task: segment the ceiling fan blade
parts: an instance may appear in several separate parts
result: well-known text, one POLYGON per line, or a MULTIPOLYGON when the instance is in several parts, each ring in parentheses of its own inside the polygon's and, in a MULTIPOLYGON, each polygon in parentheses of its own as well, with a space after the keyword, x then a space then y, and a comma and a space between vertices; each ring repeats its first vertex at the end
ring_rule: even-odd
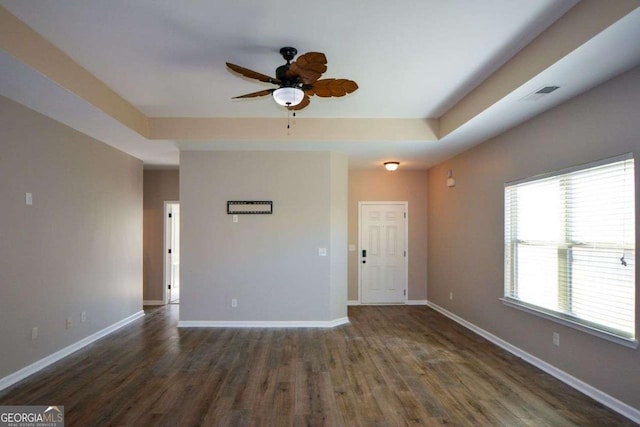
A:
POLYGON ((306 84, 311 84, 318 80, 327 69, 327 60, 325 54, 318 52, 309 52, 298 57, 297 60, 291 63, 287 72, 287 77, 292 78, 299 77, 300 81, 306 84))
POLYGON ((357 83, 351 80, 330 78, 316 81, 313 85, 313 94, 322 97, 340 97, 353 92, 358 89, 357 83))
POLYGON ((228 68, 240 74, 245 77, 258 80, 264 82, 276 84, 281 84, 280 80, 271 77, 243 67, 233 64, 227 62, 226 64, 228 68))
POLYGON ((296 106, 288 107, 287 108, 291 111, 297 111, 302 109, 306 107, 310 104, 310 100, 309 96, 305 93, 303 100, 298 104, 296 106))
POLYGON ((269 95, 273 93, 276 89, 266 89, 268 90, 264 90, 247 94, 239 96, 233 97, 232 99, 252 98, 257 97, 269 95))
POLYGON ((317 72, 318 71, 304 69, 298 66, 296 62, 290 63, 290 65, 286 73, 287 78, 291 80, 295 80, 297 78, 304 84, 310 85, 317 81, 321 77, 321 73, 317 72))
POLYGON ((317 72, 321 74, 327 71, 327 61, 326 57, 323 53, 317 52, 309 52, 300 56, 296 60, 297 65, 301 68, 307 70, 312 70, 317 72))

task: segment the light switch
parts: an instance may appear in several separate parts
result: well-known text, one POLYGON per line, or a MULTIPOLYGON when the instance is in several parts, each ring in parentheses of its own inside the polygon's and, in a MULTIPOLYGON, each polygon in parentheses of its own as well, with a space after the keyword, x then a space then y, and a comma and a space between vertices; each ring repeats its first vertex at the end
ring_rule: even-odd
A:
POLYGON ((32 193, 27 192, 26 194, 25 192, 25 201, 26 205, 30 206, 33 205, 33 198, 32 193))
POLYGON ((319 248, 318 251, 318 255, 321 256, 327 256, 327 248, 319 248))
POLYGON ((232 219, 233 223, 238 223, 238 215, 233 215, 232 219))

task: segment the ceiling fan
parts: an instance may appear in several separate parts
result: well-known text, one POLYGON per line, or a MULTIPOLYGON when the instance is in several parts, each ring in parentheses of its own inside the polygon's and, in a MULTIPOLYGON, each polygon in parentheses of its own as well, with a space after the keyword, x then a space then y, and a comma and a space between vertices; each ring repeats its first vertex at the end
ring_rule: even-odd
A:
POLYGON ((358 85, 353 80, 329 78, 320 80, 321 75, 327 70, 327 60, 325 54, 318 52, 309 52, 298 57, 296 61, 291 62, 297 54, 297 50, 292 47, 282 47, 279 52, 287 62, 276 69, 276 77, 274 78, 231 63, 226 63, 227 67, 245 77, 268 83, 277 84, 278 88, 264 90, 235 97, 232 99, 251 98, 272 95, 276 102, 290 110, 301 110, 310 104, 310 96, 329 97, 341 97, 353 92, 358 89, 358 85))

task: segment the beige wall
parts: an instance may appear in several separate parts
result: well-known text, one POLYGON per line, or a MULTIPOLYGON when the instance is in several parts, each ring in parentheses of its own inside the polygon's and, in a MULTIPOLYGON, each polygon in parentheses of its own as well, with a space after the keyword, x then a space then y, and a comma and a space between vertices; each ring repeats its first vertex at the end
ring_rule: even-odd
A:
MULTIPOLYGON (((358 201, 408 201, 409 207, 409 217, 408 286, 408 300, 427 300, 427 186, 428 176, 427 171, 405 171, 401 169, 393 173, 381 170, 353 170, 349 172, 349 211, 348 238, 349 244, 354 244, 358 250, 358 201)), ((358 291, 358 252, 349 252, 348 281, 349 279, 348 297, 350 301, 359 300, 358 291)))
POLYGON ((143 205, 144 209, 143 258, 144 262, 143 275, 143 301, 163 301, 163 280, 164 256, 163 252, 164 242, 164 201, 179 201, 179 172, 176 168, 172 170, 144 170, 144 190, 143 205))
POLYGON ((2 205, 0 232, 0 378, 16 371, 140 311, 142 306, 142 162, 3 97, 0 97, 0 198, 2 205), (33 193, 33 206, 25 205, 26 192, 33 193), (32 327, 39 328, 39 338, 31 340, 32 327), (72 328, 65 329, 65 319, 72 318, 72 328), (87 316, 86 322, 80 322, 83 310, 87 316))
POLYGON ((346 308, 347 296, 347 276, 348 272, 347 257, 348 209, 348 156, 338 153, 331 153, 329 178, 330 182, 330 253, 330 319, 338 319, 347 316, 346 308))
MULTIPOLYGON (((636 68, 483 144, 431 169, 429 175, 429 300, 487 331, 635 408, 640 410, 640 351, 628 348, 503 305, 499 299, 503 294, 503 223, 504 183, 510 181, 630 152, 636 157, 636 191, 640 190, 639 156, 640 152, 640 68, 636 68), (458 184, 454 188, 447 188, 444 181, 450 168, 458 184), (557 347, 552 345, 552 332, 559 332, 561 345, 557 347), (449 292, 454 292, 454 300, 449 299, 449 292)), ((636 215, 640 215, 639 198, 636 194, 636 215)), ((636 291, 636 307, 640 307, 640 292, 636 291)), ((640 222, 636 219, 636 230, 640 232, 640 222)), ((636 284, 639 273, 636 269, 636 284)))
POLYGON ((345 264, 346 229, 347 160, 344 155, 326 152, 181 152, 180 181, 181 222, 181 296, 180 321, 328 321, 346 317, 346 269, 338 264, 345 264), (228 200, 273 200, 273 215, 239 215, 239 223, 232 223, 232 216, 225 213, 228 200), (317 250, 322 247, 328 248, 328 256, 320 257, 317 250), (238 308, 231 308, 232 298, 238 299, 238 308))

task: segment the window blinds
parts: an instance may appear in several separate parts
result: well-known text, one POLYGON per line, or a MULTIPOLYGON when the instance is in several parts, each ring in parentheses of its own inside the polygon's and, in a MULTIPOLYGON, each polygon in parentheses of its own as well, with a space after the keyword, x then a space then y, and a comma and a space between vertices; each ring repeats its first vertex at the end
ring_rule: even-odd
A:
POLYGON ((634 162, 630 155, 611 161, 512 184, 505 185, 505 300, 532 307, 573 322, 627 339, 635 338, 635 221, 634 162))

